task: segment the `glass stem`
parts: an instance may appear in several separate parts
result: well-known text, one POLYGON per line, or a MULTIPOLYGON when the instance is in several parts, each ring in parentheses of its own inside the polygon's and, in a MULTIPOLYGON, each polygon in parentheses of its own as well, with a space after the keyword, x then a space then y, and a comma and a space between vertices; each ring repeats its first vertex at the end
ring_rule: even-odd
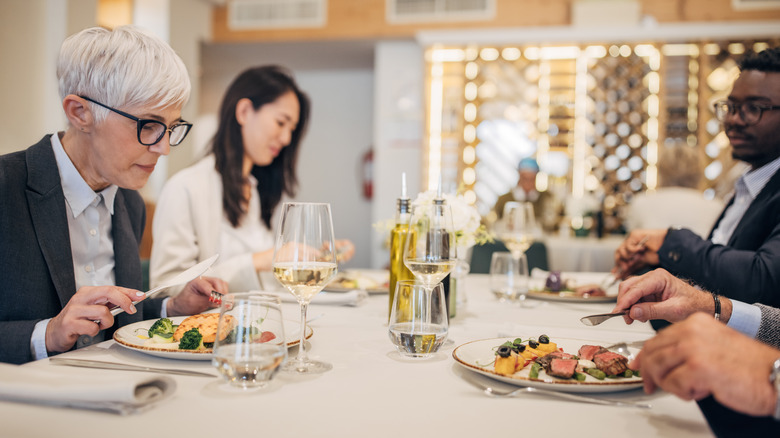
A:
POLYGON ((308 363, 308 359, 305 348, 306 332, 305 334, 307 317, 308 302, 300 303, 301 316, 301 320, 300 339, 298 351, 295 361, 300 364, 308 363))

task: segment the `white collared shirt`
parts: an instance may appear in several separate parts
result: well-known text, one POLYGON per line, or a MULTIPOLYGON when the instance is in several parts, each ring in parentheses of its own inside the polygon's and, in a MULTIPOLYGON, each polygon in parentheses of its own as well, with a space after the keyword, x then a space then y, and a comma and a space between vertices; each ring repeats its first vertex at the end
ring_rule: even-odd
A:
MULTIPOLYGON (((66 202, 66 208, 76 286, 76 290, 84 286, 115 285, 114 268, 115 264, 112 233, 111 232, 114 201, 118 187, 111 185, 98 193, 94 192, 84 180, 66 153, 57 134, 50 136, 64 195, 66 202)), ((34 358, 39 359, 48 357, 45 344, 45 331, 50 319, 39 321, 34 330, 31 341, 34 358)), ((97 337, 90 339, 79 339, 79 346, 102 340, 103 331, 97 337)))
POLYGON ((713 232, 711 242, 716 244, 727 245, 727 244, 746 211, 771 178, 780 168, 780 157, 757 169, 753 170, 752 168, 747 171, 736 181, 734 199, 727 209, 717 227, 713 232))

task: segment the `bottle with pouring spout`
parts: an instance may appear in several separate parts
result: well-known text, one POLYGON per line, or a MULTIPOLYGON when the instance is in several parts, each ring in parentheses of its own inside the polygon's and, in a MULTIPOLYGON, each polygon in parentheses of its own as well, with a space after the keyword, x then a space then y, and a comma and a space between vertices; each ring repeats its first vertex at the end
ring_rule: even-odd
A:
MULTIPOLYGON (((390 239, 390 269, 389 292, 389 306, 388 319, 392 308, 393 302, 396 290, 396 285, 399 280, 414 280, 414 275, 406 266, 403 259, 404 247, 404 243, 408 233, 411 233, 412 241, 409 243, 413 245, 416 238, 416 234, 415 230, 410 230, 409 225, 411 209, 411 201, 407 195, 406 174, 402 172, 402 184, 401 197, 397 199, 397 204, 395 220, 395 225, 391 232, 390 239)), ((401 304, 398 309, 408 308, 401 304)), ((399 297, 400 300, 409 298, 399 297)))

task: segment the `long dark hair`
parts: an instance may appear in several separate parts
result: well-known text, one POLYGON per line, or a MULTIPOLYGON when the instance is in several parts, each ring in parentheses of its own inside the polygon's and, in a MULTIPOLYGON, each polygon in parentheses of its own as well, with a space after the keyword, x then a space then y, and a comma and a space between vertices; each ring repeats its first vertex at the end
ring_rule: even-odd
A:
POLYGON ((290 144, 282 149, 272 163, 266 166, 253 166, 251 173, 258 181, 257 189, 260 196, 261 219, 267 228, 271 229, 271 217, 283 194, 294 196, 297 186, 296 167, 299 145, 306 129, 310 108, 309 98, 298 87, 291 73, 285 68, 278 66, 262 66, 248 69, 240 74, 228 88, 221 105, 219 126, 212 144, 212 149, 216 162, 215 168, 220 173, 223 186, 223 208, 231 224, 235 227, 246 213, 248 206, 245 201, 243 191, 245 180, 242 175, 244 147, 240 126, 236 118, 236 105, 243 98, 250 99, 255 110, 278 99, 282 95, 291 91, 297 96, 300 108, 299 121, 292 134, 290 144))

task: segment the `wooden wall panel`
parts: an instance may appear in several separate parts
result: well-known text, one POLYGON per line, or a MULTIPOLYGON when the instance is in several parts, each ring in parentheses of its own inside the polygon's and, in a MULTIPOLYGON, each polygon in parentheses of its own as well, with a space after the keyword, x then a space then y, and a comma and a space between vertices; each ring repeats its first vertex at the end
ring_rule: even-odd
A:
POLYGON ((328 0, 328 22, 325 27, 317 28, 250 30, 235 31, 227 27, 227 7, 215 7, 213 14, 213 37, 215 42, 237 42, 326 40, 349 39, 412 38, 419 30, 458 29, 470 29, 502 27, 566 25, 570 23, 570 0, 496 0, 496 18, 490 21, 422 23, 397 25, 385 23, 385 0, 328 0))
MULTIPOLYGON (((491 21, 456 22, 439 22, 393 25, 385 22, 385 0, 328 0, 328 22, 325 27, 317 28, 250 30, 234 31, 227 27, 227 7, 215 7, 213 15, 213 42, 267 42, 321 40, 410 38, 419 30, 468 29, 533 26, 565 26, 571 24, 571 4, 577 0, 496 0, 497 16, 491 21)), ((650 15, 661 23, 723 21, 780 20, 780 9, 736 11, 731 7, 731 0, 640 0, 643 14, 650 15)))

